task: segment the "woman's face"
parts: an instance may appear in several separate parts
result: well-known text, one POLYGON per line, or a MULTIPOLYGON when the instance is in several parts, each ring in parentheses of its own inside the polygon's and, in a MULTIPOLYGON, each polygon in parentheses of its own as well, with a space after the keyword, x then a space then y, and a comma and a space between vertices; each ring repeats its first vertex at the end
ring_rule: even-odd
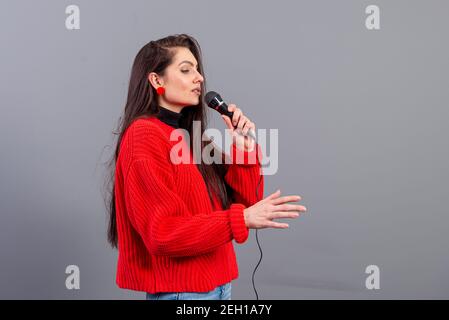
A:
POLYGON ((158 103, 163 107, 165 107, 177 112, 181 111, 184 106, 197 105, 200 101, 201 86, 204 80, 203 76, 198 71, 197 61, 192 53, 188 48, 180 47, 175 47, 176 53, 173 60, 173 63, 166 68, 166 72, 164 77, 160 77, 155 73, 151 73, 149 76, 149 80, 156 89, 160 86, 165 87, 165 93, 162 95, 158 95, 158 103), (194 90, 198 88, 198 92, 194 90))

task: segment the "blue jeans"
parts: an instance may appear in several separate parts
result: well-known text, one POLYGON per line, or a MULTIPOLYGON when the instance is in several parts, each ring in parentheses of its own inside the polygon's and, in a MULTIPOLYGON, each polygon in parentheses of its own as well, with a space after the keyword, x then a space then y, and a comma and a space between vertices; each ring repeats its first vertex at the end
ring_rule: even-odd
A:
POLYGON ((153 294, 149 293, 146 293, 146 300, 231 300, 231 282, 217 287, 211 291, 207 292, 161 292, 153 294))

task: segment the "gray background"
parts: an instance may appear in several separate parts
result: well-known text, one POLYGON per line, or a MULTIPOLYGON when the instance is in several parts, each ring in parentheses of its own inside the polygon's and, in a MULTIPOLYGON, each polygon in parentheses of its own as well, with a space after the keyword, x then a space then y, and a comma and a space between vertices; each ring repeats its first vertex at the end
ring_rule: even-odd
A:
MULTIPOLYGON (((256 285, 260 299, 308 299, 449 298, 449 222, 447 201, 449 197, 448 56, 449 5, 446 1, 122 1, 3 1, 0 13, 0 81, 1 103, 0 130, 0 299, 144 299, 144 293, 118 289, 115 282, 117 252, 108 247, 106 240, 106 214, 101 191, 105 172, 103 163, 111 156, 112 135, 125 102, 131 64, 138 50, 147 42, 175 33, 187 33, 197 38, 202 48, 208 89, 219 91, 228 103, 235 103, 261 128, 278 128, 280 141, 278 174, 266 177, 266 196, 280 187, 284 194, 300 194, 309 212, 296 220, 288 220, 290 228, 286 230, 265 229, 258 232, 264 258, 256 273, 256 285), (65 7, 71 4, 79 5, 81 12, 81 30, 68 31, 65 27, 65 7), (371 4, 380 6, 381 30, 371 32, 365 28, 365 7, 371 4), (80 290, 67 290, 65 286, 65 267, 71 263, 80 267, 80 290), (367 290, 365 269, 370 263, 380 267, 380 290, 367 290)), ((243 245, 235 244, 241 276, 233 283, 233 299, 255 299, 251 278, 259 257, 255 231, 251 230, 250 239, 243 245)), ((222 119, 211 113, 212 125, 224 130, 222 119)))

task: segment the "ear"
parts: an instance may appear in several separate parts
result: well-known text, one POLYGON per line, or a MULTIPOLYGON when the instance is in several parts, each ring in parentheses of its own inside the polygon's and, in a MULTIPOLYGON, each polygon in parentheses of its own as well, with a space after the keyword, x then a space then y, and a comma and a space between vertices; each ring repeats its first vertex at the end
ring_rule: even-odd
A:
POLYGON ((148 80, 151 84, 153 87, 153 88, 157 89, 158 87, 163 86, 163 82, 162 80, 157 73, 153 72, 151 72, 148 76, 148 80))

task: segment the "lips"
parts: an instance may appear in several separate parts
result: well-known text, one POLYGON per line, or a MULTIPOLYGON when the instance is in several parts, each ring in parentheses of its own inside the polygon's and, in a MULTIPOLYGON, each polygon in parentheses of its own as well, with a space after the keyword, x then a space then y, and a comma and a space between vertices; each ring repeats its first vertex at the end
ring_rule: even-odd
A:
POLYGON ((195 93, 197 94, 201 94, 201 93, 200 89, 195 89, 191 91, 195 93))

